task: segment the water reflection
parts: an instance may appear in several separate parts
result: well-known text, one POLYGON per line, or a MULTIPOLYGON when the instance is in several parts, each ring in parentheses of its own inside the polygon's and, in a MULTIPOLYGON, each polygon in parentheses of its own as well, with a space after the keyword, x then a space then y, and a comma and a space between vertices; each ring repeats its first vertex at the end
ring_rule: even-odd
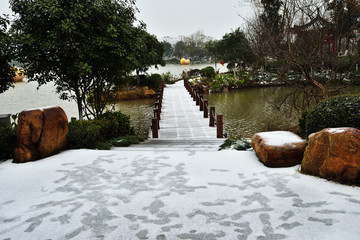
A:
POLYGON ((297 124, 297 116, 289 117, 278 111, 274 110, 269 102, 279 96, 287 93, 290 89, 279 87, 275 88, 271 87, 272 88, 255 88, 225 93, 213 93, 208 96, 209 100, 209 104, 215 106, 217 114, 222 114, 224 117, 224 128, 229 136, 252 136, 255 132, 272 130, 277 129, 286 129, 297 124))

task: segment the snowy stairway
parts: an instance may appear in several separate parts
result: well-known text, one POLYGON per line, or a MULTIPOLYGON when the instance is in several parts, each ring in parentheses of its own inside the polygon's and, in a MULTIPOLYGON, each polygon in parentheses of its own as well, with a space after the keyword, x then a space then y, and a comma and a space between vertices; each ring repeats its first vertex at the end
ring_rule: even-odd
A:
POLYGON ((133 145, 129 148, 116 148, 113 150, 126 151, 218 151, 219 147, 224 141, 224 139, 182 139, 176 138, 178 139, 150 139, 144 142, 139 144, 133 145))

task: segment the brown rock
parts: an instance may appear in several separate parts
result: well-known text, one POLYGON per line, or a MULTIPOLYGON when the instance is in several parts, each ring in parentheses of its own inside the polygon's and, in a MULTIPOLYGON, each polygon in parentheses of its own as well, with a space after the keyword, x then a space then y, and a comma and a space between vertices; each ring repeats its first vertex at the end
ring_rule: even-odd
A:
POLYGON ((301 169, 303 173, 341 182, 354 183, 360 180, 360 153, 359 149, 360 143, 360 130, 353 128, 328 128, 316 133, 311 134, 309 137, 309 143, 304 154, 304 158, 302 162, 301 169))
POLYGON ((43 110, 44 120, 44 126, 38 148, 39 152, 39 157, 42 158, 55 154, 65 149, 67 144, 67 138, 66 138, 68 131, 68 120, 66 115, 62 108, 58 107, 54 107, 52 108, 48 108, 43 110))
POLYGON ((35 160, 49 156, 65 149, 67 142, 66 137, 68 130, 68 121, 65 112, 59 107, 53 107, 53 108, 29 110, 22 111, 19 115, 18 122, 17 145, 14 151, 14 163, 22 163, 35 160))
POLYGON ((144 92, 144 96, 147 97, 155 97, 156 96, 156 92, 152 90, 145 90, 144 92))
POLYGON ((18 118, 17 135, 17 145, 14 151, 14 162, 19 163, 25 162, 32 161, 36 160, 38 158, 37 143, 40 139, 44 123, 43 120, 43 112, 39 109, 34 110, 23 111, 19 114, 18 118))
POLYGON ((306 145, 306 141, 302 139, 297 135, 291 132, 285 131, 274 131, 272 132, 266 132, 256 133, 252 138, 251 144, 258 157, 264 164, 269 167, 287 167, 294 166, 301 163, 306 145))

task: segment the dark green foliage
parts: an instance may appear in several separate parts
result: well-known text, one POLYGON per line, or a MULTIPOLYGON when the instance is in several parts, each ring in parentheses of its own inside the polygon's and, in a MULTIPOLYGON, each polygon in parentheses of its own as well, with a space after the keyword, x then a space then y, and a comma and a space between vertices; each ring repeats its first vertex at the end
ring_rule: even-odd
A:
POLYGON ((10 41, 9 37, 6 31, 9 20, 0 16, 0 93, 1 93, 5 91, 11 86, 13 81, 12 78, 15 75, 13 71, 11 71, 10 61, 12 60, 11 58, 10 41))
POLYGON ((162 79, 161 75, 159 74, 153 74, 147 78, 147 83, 148 87, 149 87, 156 90, 158 89, 161 83, 162 79))
POLYGON ((313 133, 321 130, 326 128, 345 127, 352 127, 360 129, 360 96, 336 96, 320 103, 315 108, 308 112, 303 113, 302 117, 299 121, 299 123, 303 136, 307 136, 313 133))
POLYGON ((11 126, 5 126, 7 127, 1 126, 0 127, 0 160, 4 160, 12 158, 12 156, 14 149, 16 145, 17 137, 17 133, 16 128, 12 128, 11 126))
POLYGON ((250 64, 255 62, 256 58, 255 54, 254 54, 249 42, 244 33, 239 28, 234 31, 230 33, 225 34, 222 39, 216 42, 216 46, 212 46, 218 50, 212 50, 217 52, 219 58, 220 58, 226 62, 234 64, 237 63, 245 63, 250 64))
MULTIPOLYGON (((135 19, 135 7, 133 1, 121 1, 103 0, 99 1, 87 0, 41 0, 37 1, 19 0, 11 0, 10 4, 13 11, 17 16, 12 25, 13 40, 16 47, 16 60, 22 61, 27 60, 24 64, 29 79, 36 81, 41 85, 51 81, 55 83, 57 92, 61 94, 61 99, 73 99, 78 103, 79 119, 83 118, 83 110, 87 105, 86 99, 89 92, 108 90, 114 82, 119 81, 120 77, 134 70, 134 59, 137 48, 137 33, 142 30, 134 26, 135 19)), ((103 104, 95 105, 94 112, 96 116, 100 114, 103 104)), ((101 94, 96 94, 100 101, 106 101, 101 94)))
POLYGON ((173 84, 175 83, 174 76, 170 73, 172 72, 167 72, 162 74, 161 75, 161 76, 165 84, 173 84))
POLYGON ((92 120, 81 121, 79 120, 74 120, 69 123, 69 131, 67 135, 69 143, 68 144, 69 148, 75 149, 82 148, 86 148, 93 149, 97 148, 98 142, 98 141, 102 141, 105 139, 100 139, 100 133, 101 127, 98 123, 98 121, 92 120))
POLYGON ((271 34, 271 35, 276 36, 280 34, 282 26, 281 25, 281 20, 282 16, 279 13, 280 8, 282 4, 283 4, 281 0, 261 0, 261 4, 262 4, 264 8, 263 12, 260 16, 260 19, 264 25, 266 29, 270 30, 271 34))
POLYGON ((101 127, 101 134, 102 138, 107 139, 105 140, 110 139, 126 135, 133 134, 133 130, 130 124, 130 117, 120 112, 107 112, 94 119, 98 121, 101 127))
POLYGON ((155 65, 156 68, 158 65, 165 66, 165 62, 163 58, 165 49, 164 43, 159 42, 155 35, 151 35, 142 29, 138 29, 137 33, 136 48, 136 52, 133 63, 137 74, 141 72, 146 72, 150 66, 155 65))
POLYGON ((80 121, 78 120, 72 120, 69 124, 69 131, 67 136, 69 143, 69 148, 78 149, 78 148, 101 149, 108 149, 111 147, 107 142, 111 139, 133 134, 133 130, 130 125, 130 121, 129 117, 119 112, 108 112, 104 114, 93 120, 80 121))
POLYGON ((244 151, 252 148, 250 140, 246 138, 229 138, 231 139, 226 139, 222 145, 221 144, 218 151, 223 150, 231 148, 240 151, 244 151))
POLYGON ((211 79, 215 77, 215 71, 213 67, 209 66, 210 67, 206 67, 200 70, 200 75, 203 77, 207 77, 205 78, 211 79))

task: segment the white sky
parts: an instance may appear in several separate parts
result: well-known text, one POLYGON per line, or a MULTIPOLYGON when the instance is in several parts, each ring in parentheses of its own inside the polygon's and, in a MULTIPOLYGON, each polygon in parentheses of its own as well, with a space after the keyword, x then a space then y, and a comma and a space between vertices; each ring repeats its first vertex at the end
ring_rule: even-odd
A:
MULTIPOLYGON (((176 37, 180 35, 187 36, 201 29, 206 35, 219 39, 226 33, 230 32, 238 27, 244 27, 244 18, 247 19, 253 15, 253 10, 248 0, 165 0, 137 0, 136 4, 140 12, 136 17, 147 24, 148 33, 154 34, 160 39, 165 36, 176 37)), ((0 0, 0 14, 11 14, 8 0, 0 0)))
POLYGON ((140 11, 137 18, 145 22, 147 25, 148 32, 154 34, 160 38, 167 36, 176 37, 180 35, 184 35, 186 36, 196 32, 198 30, 204 31, 205 35, 211 36, 219 40, 224 34, 236 29, 244 24, 243 18, 248 18, 252 16, 253 11, 248 1, 240 0, 155 0, 137 0, 137 6, 140 11))

